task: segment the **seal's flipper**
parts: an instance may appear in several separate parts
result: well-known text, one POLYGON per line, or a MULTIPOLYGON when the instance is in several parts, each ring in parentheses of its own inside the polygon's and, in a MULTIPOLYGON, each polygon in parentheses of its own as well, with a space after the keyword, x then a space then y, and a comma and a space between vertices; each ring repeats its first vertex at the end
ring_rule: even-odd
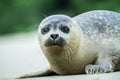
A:
POLYGON ((115 69, 115 65, 112 61, 112 60, 111 56, 105 55, 102 55, 98 56, 98 57, 95 63, 95 64, 92 65, 92 64, 87 65, 85 69, 86 73, 89 74, 95 74, 104 73, 113 72, 115 69))
POLYGON ((120 71, 120 58, 116 56, 113 56, 112 59, 112 61, 115 65, 115 71, 120 71))
POLYGON ((55 75, 57 73, 54 73, 54 72, 50 70, 47 70, 43 72, 38 72, 27 74, 24 75, 17 78, 18 79, 28 78, 37 77, 41 77, 46 76, 55 75))

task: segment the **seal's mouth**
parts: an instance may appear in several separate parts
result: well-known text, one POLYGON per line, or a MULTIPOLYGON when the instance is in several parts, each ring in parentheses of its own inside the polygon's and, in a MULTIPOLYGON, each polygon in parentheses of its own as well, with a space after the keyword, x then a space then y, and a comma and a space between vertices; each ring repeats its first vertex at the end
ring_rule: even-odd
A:
POLYGON ((66 43, 65 39, 64 39, 60 37, 56 40, 52 40, 54 39, 49 38, 46 40, 44 45, 47 47, 54 46, 58 46, 63 47, 67 44, 66 43))

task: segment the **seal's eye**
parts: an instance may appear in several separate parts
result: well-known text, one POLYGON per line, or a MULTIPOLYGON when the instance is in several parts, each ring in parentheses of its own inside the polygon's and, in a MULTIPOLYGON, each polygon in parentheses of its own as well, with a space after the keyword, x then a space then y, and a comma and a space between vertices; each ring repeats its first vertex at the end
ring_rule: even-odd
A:
POLYGON ((61 31, 65 33, 69 33, 70 29, 69 30, 68 26, 64 25, 62 25, 59 27, 61 31))
POLYGON ((48 33, 50 29, 49 27, 45 27, 41 29, 41 33, 44 34, 48 33))

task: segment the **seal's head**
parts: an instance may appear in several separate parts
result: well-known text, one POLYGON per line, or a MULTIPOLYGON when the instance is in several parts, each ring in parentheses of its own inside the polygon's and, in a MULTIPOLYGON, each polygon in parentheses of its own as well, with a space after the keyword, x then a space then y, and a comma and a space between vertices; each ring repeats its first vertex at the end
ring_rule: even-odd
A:
POLYGON ((72 29, 73 26, 74 28, 75 24, 73 22, 72 18, 69 17, 64 15, 52 15, 54 16, 50 16, 44 19, 41 23, 38 30, 40 43, 42 46, 49 47, 55 46, 62 47, 66 46, 70 41, 71 36, 74 36, 76 35, 75 31, 77 31, 76 29, 72 29), (71 34, 72 32, 72 35, 71 34))
POLYGON ((68 67, 69 65, 68 66, 65 64, 71 63, 71 60, 73 60, 73 57, 74 59, 79 49, 80 35, 80 28, 76 22, 71 18, 67 16, 63 15, 53 15, 51 16, 50 16, 44 19, 40 24, 38 31, 38 36, 39 42, 41 49, 46 57, 50 65, 52 70, 57 73, 60 74, 65 74, 69 73, 69 71, 71 68, 69 70, 68 67), (65 72, 65 69, 68 69, 68 73, 66 70, 65 72))

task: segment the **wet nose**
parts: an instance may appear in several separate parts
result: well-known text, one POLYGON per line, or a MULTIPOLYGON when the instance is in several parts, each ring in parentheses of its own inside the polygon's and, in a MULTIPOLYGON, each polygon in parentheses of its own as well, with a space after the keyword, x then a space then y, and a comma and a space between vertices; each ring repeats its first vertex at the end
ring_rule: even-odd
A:
POLYGON ((51 34, 50 37, 55 40, 57 37, 58 39, 59 34, 51 34))

